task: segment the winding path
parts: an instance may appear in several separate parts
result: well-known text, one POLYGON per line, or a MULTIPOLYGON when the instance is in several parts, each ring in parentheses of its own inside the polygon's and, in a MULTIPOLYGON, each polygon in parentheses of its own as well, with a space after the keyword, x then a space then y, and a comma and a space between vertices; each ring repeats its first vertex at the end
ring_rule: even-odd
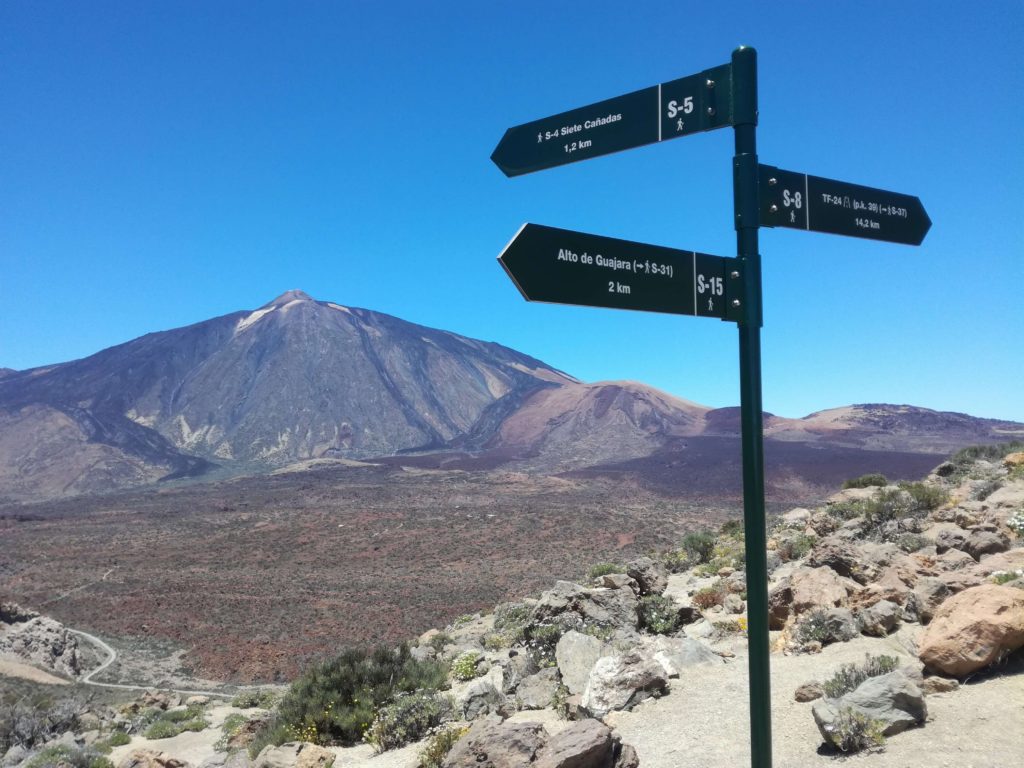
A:
POLYGON ((86 639, 100 648, 108 654, 108 658, 100 665, 80 678, 78 682, 90 685, 125 690, 150 690, 156 688, 186 695, 203 695, 229 699, 232 695, 223 692, 166 688, 150 685, 146 686, 97 682, 91 678, 108 668, 117 658, 117 651, 104 641, 94 635, 78 630, 67 628, 68 632, 86 639))

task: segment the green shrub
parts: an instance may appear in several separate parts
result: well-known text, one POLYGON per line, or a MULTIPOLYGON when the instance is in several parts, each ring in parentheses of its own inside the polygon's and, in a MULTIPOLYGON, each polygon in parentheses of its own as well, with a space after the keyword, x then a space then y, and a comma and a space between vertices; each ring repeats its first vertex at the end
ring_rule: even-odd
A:
POLYGON ((231 705, 239 709, 260 708, 267 709, 271 708, 277 699, 278 695, 274 692, 269 690, 252 690, 238 693, 231 701, 231 705))
POLYGON ((744 524, 742 520, 729 520, 722 524, 719 530, 719 536, 737 539, 742 541, 745 537, 744 524))
POLYGON ((63 766, 67 768, 114 768, 113 764, 109 759, 90 748, 82 749, 61 745, 44 748, 24 764, 24 768, 53 768, 53 766, 63 766))
POLYGON ((474 679, 479 675, 478 668, 478 664, 481 658, 480 653, 474 650, 468 650, 459 655, 452 663, 451 668, 451 672, 454 679, 461 681, 466 681, 474 679))
POLYGON ((1007 521, 1007 526, 1019 537, 1024 538, 1024 510, 1020 510, 1011 515, 1007 521))
POLYGON ((335 658, 312 667, 293 683, 278 705, 277 716, 271 719, 263 730, 263 743, 280 744, 287 740, 302 740, 322 744, 337 743, 347 745, 356 744, 374 719, 376 712, 402 693, 410 693, 419 690, 437 690, 446 683, 447 667, 438 661, 419 661, 411 656, 408 646, 403 645, 396 650, 380 647, 370 651, 350 648, 335 658))
POLYGON ((158 720, 148 727, 144 733, 144 737, 148 739, 154 740, 173 737, 178 735, 183 731, 179 724, 165 720, 158 720))
POLYGON ((121 730, 115 730, 104 740, 108 746, 113 747, 126 745, 131 742, 131 737, 125 732, 121 730))
POLYGON ((825 508, 825 512, 829 515, 839 520, 845 521, 864 516, 868 505, 866 501, 862 500, 846 500, 828 504, 825 508))
POLYGON ((469 730, 468 726, 446 728, 433 735, 426 743, 420 753, 417 768, 440 768, 445 758, 454 746, 469 730))
POLYGON ((814 642, 826 643, 831 635, 827 623, 828 610, 824 608, 815 608, 804 614, 796 625, 795 634, 796 639, 802 644, 814 642))
POLYGON ((784 538, 779 543, 776 551, 780 558, 785 562, 796 560, 801 558, 808 554, 816 541, 816 537, 801 532, 784 538))
POLYGON ((533 609, 524 603, 516 602, 497 604, 494 613, 494 628, 504 639, 506 645, 513 645, 524 642, 525 637, 525 628, 529 621, 533 609))
POLYGON ((867 716, 852 707, 842 707, 838 712, 835 722, 829 727, 827 735, 828 742, 833 746, 843 752, 854 752, 883 745, 885 741, 883 734, 885 723, 867 716))
POLYGON ((237 713, 232 713, 225 718, 221 726, 222 735, 215 744, 215 748, 219 751, 228 751, 228 740, 235 735, 248 721, 247 716, 237 713))
POLYGON ((912 498, 912 513, 916 516, 922 516, 927 513, 936 510, 948 501, 949 497, 948 493, 941 488, 920 482, 902 482, 898 486, 912 498))
POLYGON ((1015 571, 994 571, 989 576, 990 581, 998 585, 1003 585, 1021 578, 1024 578, 1024 569, 1019 569, 1015 571))
POLYGON ((869 473, 856 478, 846 480, 842 485, 843 489, 875 487, 883 487, 889 484, 886 477, 879 473, 869 473))
POLYGON ((898 658, 883 655, 875 656, 866 655, 864 663, 860 665, 852 664, 843 664, 833 677, 823 684, 825 695, 831 698, 838 698, 846 693, 854 690, 863 682, 869 678, 886 674, 897 668, 898 658))
POLYGON ((452 637, 448 634, 444 632, 439 632, 430 638, 429 644, 434 650, 439 652, 443 650, 445 646, 452 643, 453 641, 452 637))
POLYGON ((680 573, 685 571, 692 567, 694 563, 689 553, 682 549, 669 550, 661 554, 660 559, 668 572, 673 573, 680 573))
POLYGON ((895 542, 898 548, 907 553, 912 553, 931 545, 933 542, 920 534, 910 533, 899 535, 895 542))
POLYGON ((709 560, 713 551, 715 545, 716 537, 714 533, 705 530, 705 531, 692 532, 685 535, 681 543, 681 548, 697 563, 703 563, 709 560))
POLYGON ((182 709, 166 710, 159 718, 159 720, 177 724, 203 717, 203 710, 201 706, 196 705, 192 705, 182 709))
POLYGON ((1024 450, 1024 442, 1018 441, 1007 442, 1009 443, 970 446, 956 452, 949 460, 954 464, 960 466, 968 465, 978 460, 999 461, 1009 454, 1019 451, 1024 450))
POLYGON ((365 736, 365 740, 379 752, 400 747, 424 737, 429 731, 451 715, 453 705, 447 698, 432 692, 417 692, 398 696, 396 700, 379 711, 365 736))
POLYGON ((535 662, 542 668, 555 666, 555 647, 566 629, 557 622, 529 626, 526 633, 526 645, 535 662))
POLYGON ((640 627, 654 634, 670 634, 678 629, 680 621, 679 610, 672 599, 662 595, 648 595, 641 598, 638 605, 638 611, 640 627))
POLYGON ((626 570, 624 566, 616 563, 608 562, 602 562, 594 565, 589 569, 588 573, 589 579, 595 579, 608 574, 624 574, 626 570))
POLYGON ((480 614, 464 614, 457 617, 452 623, 452 627, 456 629, 467 626, 478 618, 480 614))

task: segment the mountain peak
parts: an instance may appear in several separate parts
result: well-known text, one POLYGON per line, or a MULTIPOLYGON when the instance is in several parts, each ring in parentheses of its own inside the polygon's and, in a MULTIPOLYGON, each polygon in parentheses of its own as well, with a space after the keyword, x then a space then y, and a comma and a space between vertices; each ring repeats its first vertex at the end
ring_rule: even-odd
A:
POLYGON ((260 309, 268 309, 281 306, 296 301, 316 301, 312 297, 302 291, 297 289, 293 289, 285 292, 270 302, 264 305, 260 309))

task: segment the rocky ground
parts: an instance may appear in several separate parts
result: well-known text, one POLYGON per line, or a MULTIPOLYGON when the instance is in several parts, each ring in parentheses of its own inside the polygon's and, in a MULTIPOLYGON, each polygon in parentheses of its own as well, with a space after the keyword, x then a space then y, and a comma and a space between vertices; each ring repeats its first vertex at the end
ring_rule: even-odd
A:
MULTIPOLYGON (((371 745, 323 747, 301 741, 259 749, 269 711, 241 707, 256 702, 236 699, 234 707, 199 697, 154 693, 76 712, 27 737, 10 725, 26 710, 5 694, 0 729, 7 751, 1 764, 29 768, 68 763, 93 749, 91 768, 145 766, 255 768, 338 765, 383 768, 521 766, 603 768, 690 766, 729 768, 749 762, 745 579, 741 529, 727 525, 713 537, 689 536, 676 551, 595 567, 587 583, 560 581, 546 591, 425 633, 412 645, 411 656, 423 663, 440 660, 451 670, 446 691, 419 693, 420 712, 438 710, 439 729, 459 729, 444 762, 420 763, 429 742, 416 740, 436 721, 415 727, 413 716, 392 706, 379 710, 368 734, 408 744, 376 754, 371 745)), ((777 766, 818 766, 845 759, 874 768, 929 766, 1000 768, 1024 764, 1024 546, 1024 454, 981 452, 943 463, 924 483, 867 485, 838 493, 819 509, 792 509, 771 525, 769 545, 773 755, 777 766)), ((57 671, 74 650, 59 626, 43 625, 39 617, 7 605, 0 643, 10 654, 57 671)))

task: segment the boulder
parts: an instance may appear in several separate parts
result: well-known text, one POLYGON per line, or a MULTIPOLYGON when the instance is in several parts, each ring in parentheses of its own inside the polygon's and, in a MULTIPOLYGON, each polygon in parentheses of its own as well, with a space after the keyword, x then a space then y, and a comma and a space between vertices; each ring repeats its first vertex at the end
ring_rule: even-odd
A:
POLYGON ((718 655, 702 642, 693 638, 684 638, 659 636, 645 642, 644 647, 645 652, 650 653, 653 659, 659 663, 668 677, 679 677, 683 670, 696 666, 719 666, 725 663, 723 658, 718 655))
POLYGON ((781 629, 791 615, 797 615, 816 607, 841 607, 847 604, 850 595, 859 587, 853 580, 839 575, 833 569, 823 567, 815 568, 800 566, 793 571, 791 575, 780 580, 769 594, 769 621, 771 629, 781 629))
POLYGON ((247 749, 252 742, 256 740, 256 735, 261 731, 270 719, 271 716, 269 712, 264 712, 253 716, 239 726, 231 735, 227 740, 227 747, 231 750, 238 750, 247 749))
POLYGON ((29 755, 29 750, 19 744, 15 744, 8 749, 0 760, 0 766, 7 768, 17 765, 26 759, 29 755))
POLYGON ((534 768, 606 768, 614 763, 615 742, 610 728, 593 718, 575 722, 551 738, 538 755, 534 764, 534 768))
POLYGON ((927 708, 923 692, 904 672, 898 670, 884 675, 868 678, 854 690, 837 699, 824 699, 811 706, 815 721, 824 740, 829 742, 829 735, 841 710, 847 706, 884 724, 883 735, 892 735, 924 722, 927 716, 927 708))
POLYGON ((632 589, 636 592, 640 592, 640 587, 636 580, 624 573, 612 573, 610 574, 605 574, 596 580, 599 586, 611 589, 619 589, 628 588, 632 589))
POLYGON ((739 595, 732 593, 728 594, 723 602, 723 608, 727 614, 740 614, 745 611, 746 605, 739 595))
POLYGON ((781 520, 788 525, 796 527, 804 526, 810 521, 811 513, 808 509, 798 507, 790 510, 782 515, 781 520))
POLYGON ((955 677, 962 677, 987 666, 1003 656, 1024 646, 1024 591, 1010 587, 988 583, 969 588, 946 599, 936 611, 919 644, 919 658, 930 669, 955 677))
POLYGON ((824 624, 826 632, 826 642, 847 642, 857 636, 859 632, 857 622, 852 612, 846 608, 831 608, 824 614, 824 624))
POLYGON ((795 702, 805 703, 819 699, 824 696, 823 684, 817 681, 813 681, 799 685, 794 694, 795 702))
POLYGON ((70 677, 76 677, 81 673, 77 638, 60 623, 12 603, 0 604, 0 654, 8 654, 25 663, 70 677))
POLYGON ((980 560, 983 555, 1000 553, 1009 549, 1009 539, 1003 534, 995 530, 986 530, 977 526, 976 529, 971 531, 962 549, 976 560, 980 560))
POLYGON ((190 768, 190 763, 171 757, 168 753, 152 750, 138 749, 131 752, 118 764, 117 768, 190 768))
POLYGON ((955 525, 943 525, 934 538, 935 543, 937 550, 940 555, 951 549, 955 549, 966 552, 966 544, 969 534, 967 531, 955 525))
POLYGON ((595 637, 574 631, 568 631, 560 638, 555 648, 555 659, 564 684, 572 694, 583 693, 592 668, 604 653, 604 644, 595 637))
POLYGON ((457 693, 453 690, 456 708, 465 720, 470 721, 488 714, 503 714, 508 708, 508 702, 505 696, 489 678, 479 678, 470 682, 457 693))
POLYGON ((594 625, 635 630, 638 620, 637 611, 638 599, 631 589, 586 588, 573 582, 557 581, 554 588, 543 593, 532 611, 530 621, 532 625, 557 622, 567 628, 581 628, 594 625))
POLYGON ((496 659, 496 663, 500 666, 502 673, 502 682, 501 689, 503 693, 508 694, 513 693, 518 686, 528 677, 538 672, 539 668, 532 654, 519 652, 515 650, 507 650, 504 655, 496 659))
POLYGON ((640 595, 662 594, 668 586, 668 572, 663 564, 648 557, 642 557, 628 563, 626 567, 626 574, 637 582, 640 595))
POLYGON ((862 551, 855 543, 836 536, 829 536, 817 541, 807 558, 807 564, 813 567, 827 566, 840 575, 852 579, 862 585, 871 582, 877 577, 880 568, 874 563, 866 560, 862 551))
POLYGON ((858 618, 861 632, 866 635, 878 637, 883 637, 889 634, 899 626, 902 612, 898 605, 887 600, 883 600, 861 611, 858 618))
POLYGON ((472 726, 466 735, 457 742, 442 762, 443 768, 523 768, 529 766, 545 743, 545 733, 541 723, 524 723, 479 721, 472 726))
POLYGON ((935 611, 942 602, 952 593, 948 585, 938 577, 923 577, 917 582, 905 607, 905 616, 910 620, 916 620, 922 624, 926 624, 931 621, 935 611))
POLYGON ((592 671, 582 698, 582 706, 595 717, 602 717, 610 711, 628 709, 646 698, 663 694, 669 685, 663 666, 646 653, 635 649, 621 656, 609 656, 599 659, 592 671))
POLYGON ((533 710, 544 709, 551 706, 559 687, 559 674, 556 668, 551 667, 542 670, 523 679, 515 690, 515 698, 518 708, 524 710, 533 710))

